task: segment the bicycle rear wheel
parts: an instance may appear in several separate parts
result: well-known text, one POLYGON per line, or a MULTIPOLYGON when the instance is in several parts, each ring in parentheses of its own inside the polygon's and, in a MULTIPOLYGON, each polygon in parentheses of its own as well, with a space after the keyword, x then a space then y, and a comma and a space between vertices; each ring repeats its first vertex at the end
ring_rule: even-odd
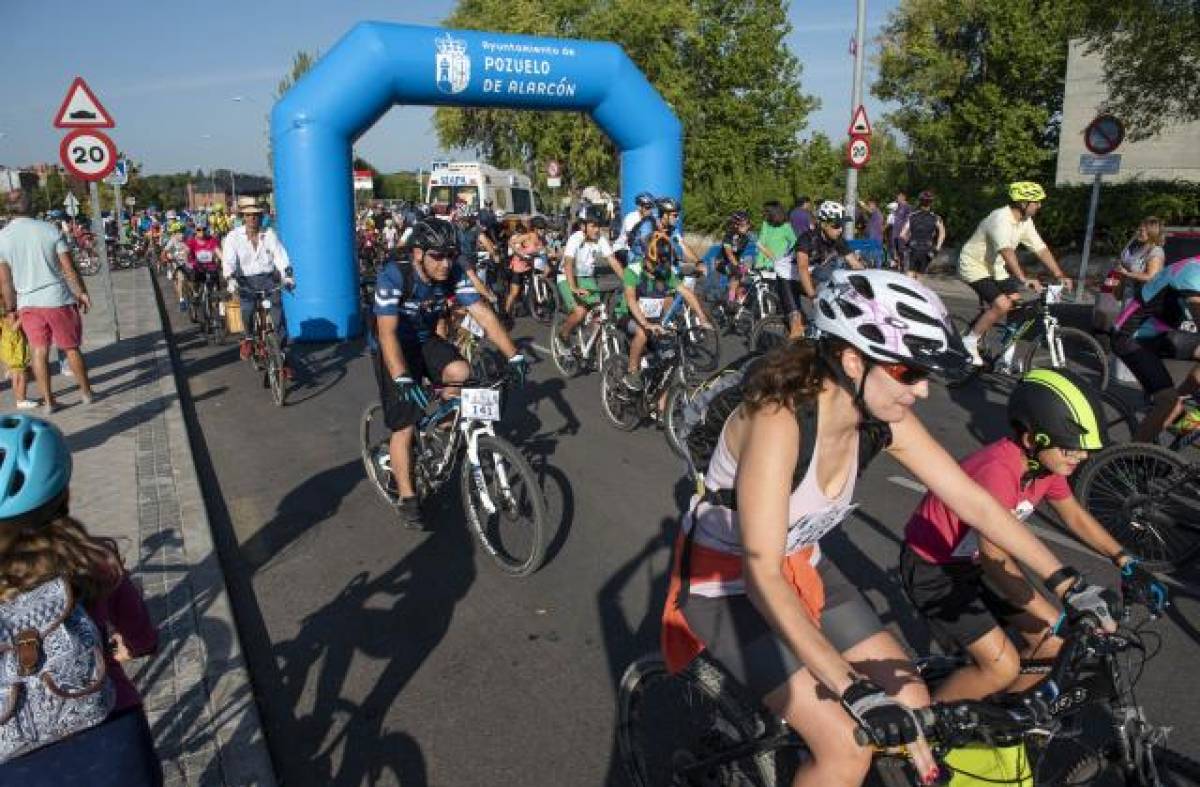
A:
MULTIPOLYGON (((1108 387, 1110 373, 1107 355, 1098 341, 1091 335, 1081 330, 1068 327, 1059 327, 1056 332, 1062 348, 1063 363, 1062 367, 1077 374, 1096 390, 1104 390, 1108 387)), ((1024 370, 1053 367, 1049 346, 1045 335, 1041 335, 1031 346, 1026 356, 1024 370)))
POLYGON ((1158 571, 1171 570, 1189 563, 1200 549, 1200 472, 1182 473, 1189 466, 1176 454, 1153 444, 1133 443, 1114 446, 1098 453, 1084 464, 1076 484, 1077 498, 1123 547, 1139 557, 1147 568, 1158 571))
POLYGON ((750 787, 774 787, 776 780, 774 752, 764 751, 712 766, 703 773, 681 773, 688 765, 763 736, 769 731, 765 720, 755 707, 735 696, 729 677, 702 655, 678 675, 670 675, 658 654, 636 660, 624 673, 619 690, 617 736, 620 756, 628 777, 635 787, 691 786, 700 785, 750 787))
POLYGON ((460 471, 460 491, 465 511, 482 545, 502 571, 513 576, 528 576, 540 567, 545 551, 546 508, 542 493, 532 469, 524 458, 511 444, 499 437, 479 435, 477 447, 480 465, 476 467, 464 459, 460 471))

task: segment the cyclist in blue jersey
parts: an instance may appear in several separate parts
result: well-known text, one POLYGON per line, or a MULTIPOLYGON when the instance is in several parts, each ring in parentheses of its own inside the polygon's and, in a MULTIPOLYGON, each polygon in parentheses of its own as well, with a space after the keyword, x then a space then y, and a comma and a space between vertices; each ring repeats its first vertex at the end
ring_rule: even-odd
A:
POLYGON ((1180 329, 1185 321, 1200 322, 1200 255, 1172 263, 1143 285, 1141 290, 1120 313, 1115 321, 1113 343, 1114 352, 1135 376, 1146 394, 1153 398, 1153 405, 1134 438, 1138 440, 1155 441, 1165 426, 1183 413, 1183 399, 1200 390, 1200 365, 1195 366, 1177 389, 1162 358, 1200 361, 1200 333, 1180 329))
MULTIPOLYGON (((400 499, 398 508, 401 520, 408 528, 423 529, 411 468, 413 429, 429 402, 421 378, 440 384, 458 384, 469 378, 471 368, 451 343, 442 338, 451 297, 473 317, 508 360, 510 374, 523 383, 527 364, 496 316, 471 283, 458 259, 459 232, 450 222, 430 217, 417 223, 411 236, 412 263, 402 265, 393 260, 384 267, 376 282, 374 310, 377 336, 373 340, 374 364, 386 426, 392 431, 389 453, 400 499)), ((457 395, 457 389, 447 388, 444 395, 457 395)))

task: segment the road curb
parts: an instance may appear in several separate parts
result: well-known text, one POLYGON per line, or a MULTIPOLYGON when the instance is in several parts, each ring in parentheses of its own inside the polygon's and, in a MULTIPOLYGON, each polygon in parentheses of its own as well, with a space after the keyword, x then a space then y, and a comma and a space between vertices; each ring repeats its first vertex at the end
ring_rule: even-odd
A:
MULTIPOLYGON (((165 342, 155 345, 156 363, 169 369, 171 393, 163 410, 180 513, 180 525, 186 550, 193 599, 204 598, 205 610, 197 621, 197 629, 207 651, 215 650, 214 637, 222 637, 221 647, 228 656, 215 664, 206 659, 201 677, 206 686, 205 697, 221 785, 275 787, 277 781, 264 736, 256 698, 244 656, 239 631, 227 591, 225 577, 219 561, 192 450, 192 440, 184 415, 175 340, 154 271, 144 268, 146 295, 155 300, 165 342)), ((167 773, 168 786, 173 781, 167 773)))

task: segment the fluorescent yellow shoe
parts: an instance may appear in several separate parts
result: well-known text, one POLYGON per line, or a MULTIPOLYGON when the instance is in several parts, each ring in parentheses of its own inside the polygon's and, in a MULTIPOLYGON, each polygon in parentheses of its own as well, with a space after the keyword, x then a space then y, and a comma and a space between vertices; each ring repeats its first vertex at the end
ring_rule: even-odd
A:
POLYGON ((1200 429, 1200 407, 1195 407, 1185 406, 1184 414, 1174 422, 1167 427, 1169 431, 1181 435, 1188 434, 1196 430, 1200 429))

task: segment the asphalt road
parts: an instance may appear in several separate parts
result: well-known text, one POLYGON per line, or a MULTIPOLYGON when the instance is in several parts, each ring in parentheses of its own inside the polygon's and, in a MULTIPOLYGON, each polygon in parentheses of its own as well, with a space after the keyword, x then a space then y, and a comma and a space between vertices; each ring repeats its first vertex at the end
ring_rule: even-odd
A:
MULTIPOLYGON (((358 424, 363 408, 377 397, 363 343, 296 347, 297 377, 286 408, 276 408, 251 366, 238 360, 235 344, 206 347, 168 300, 196 459, 277 771, 285 785, 624 785, 614 745, 615 696, 620 674, 634 658, 656 647, 671 537, 689 489, 660 432, 648 427, 627 435, 608 426, 600 411, 598 376, 562 381, 548 360, 535 366, 530 383, 501 430, 527 453, 549 498, 552 539, 545 568, 525 580, 509 578, 496 570, 465 527, 455 485, 442 494, 430 534, 403 530, 364 478, 359 459, 358 424)), ((901 529, 921 493, 896 463, 878 460, 857 487, 860 507, 852 520, 823 543, 830 554, 916 652, 929 652, 930 636, 901 600, 894 570, 901 529)), ((1171 746, 1200 759, 1200 708, 1190 675, 1200 650, 1200 606, 1195 592, 1178 590, 1171 617, 1156 624, 1163 646, 1138 688, 1151 719, 1174 727, 1171 746)), ((978 385, 965 391, 936 390, 918 409, 934 434, 957 456, 1004 433, 1003 392, 978 385)), ((1111 569, 1057 538, 1054 550, 1095 577, 1113 577, 1111 569)), ((545 328, 521 320, 513 336, 545 346, 545 328)), ((741 351, 731 337, 722 347, 729 358, 741 351)), ((971 301, 950 301, 965 314, 971 301)))

